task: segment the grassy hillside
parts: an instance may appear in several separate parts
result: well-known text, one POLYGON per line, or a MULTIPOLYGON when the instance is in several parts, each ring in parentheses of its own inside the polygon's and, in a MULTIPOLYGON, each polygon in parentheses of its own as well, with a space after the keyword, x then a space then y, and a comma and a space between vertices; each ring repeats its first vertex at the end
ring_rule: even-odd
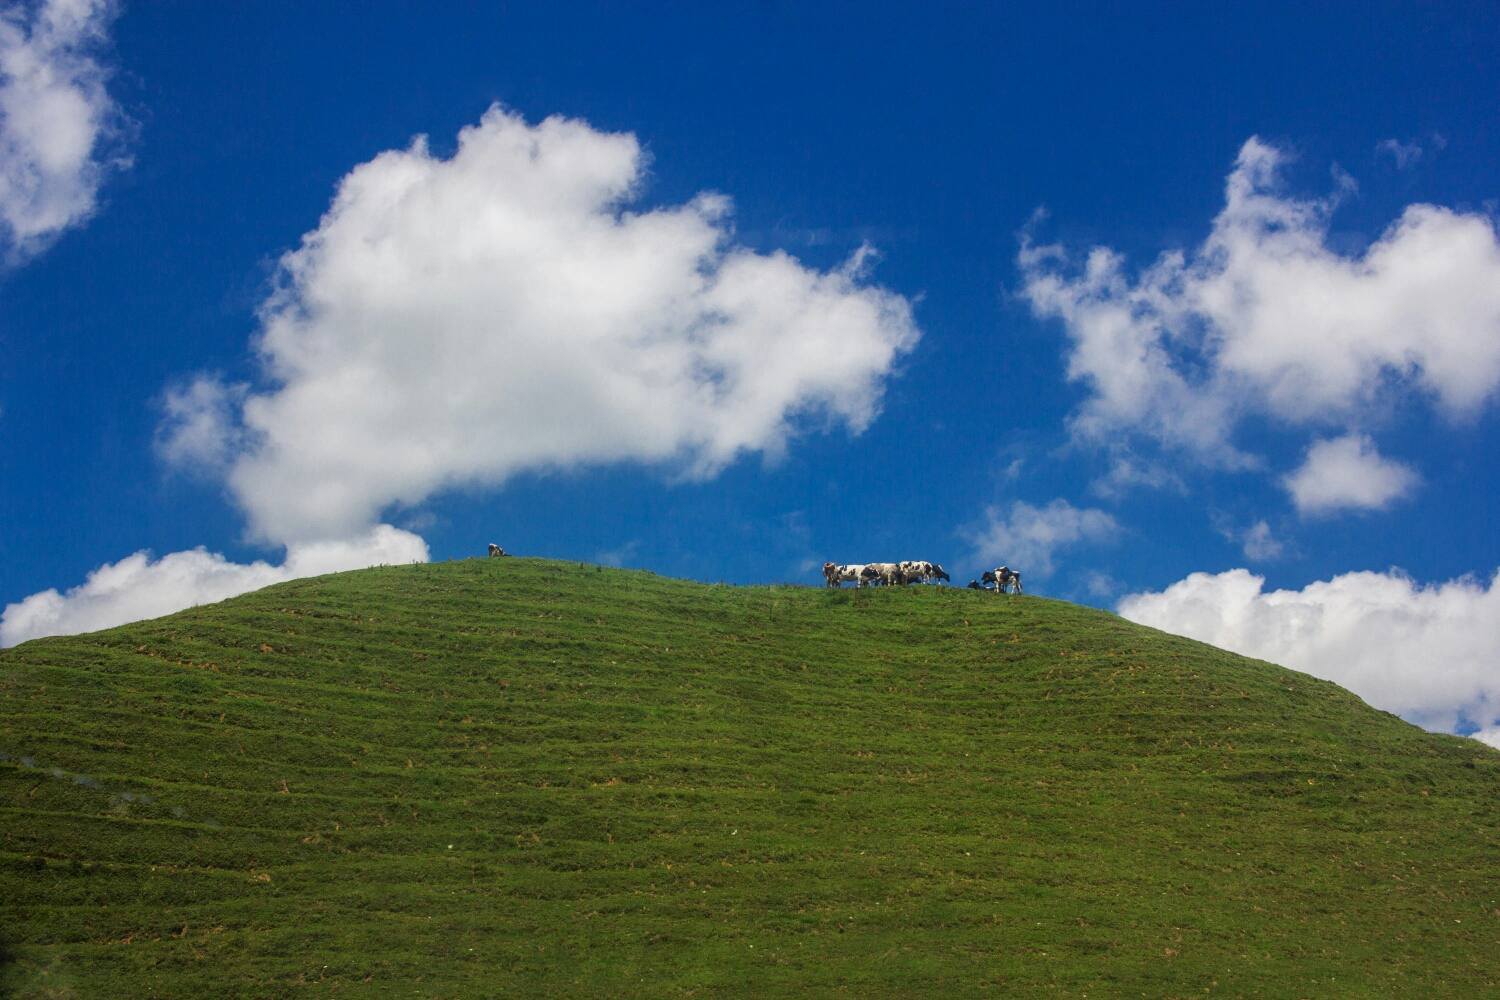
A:
POLYGON ((1328 683, 1061 602, 930 587, 875 591, 710 586, 568 563, 507 559, 376 569, 285 584, 224 603, 88 636, 34 641, 0 655, 0 927, 10 943, 0 980, 17 997, 685 997, 835 996, 1414 997, 1500 996, 1500 755, 1472 741, 1423 733, 1328 683))

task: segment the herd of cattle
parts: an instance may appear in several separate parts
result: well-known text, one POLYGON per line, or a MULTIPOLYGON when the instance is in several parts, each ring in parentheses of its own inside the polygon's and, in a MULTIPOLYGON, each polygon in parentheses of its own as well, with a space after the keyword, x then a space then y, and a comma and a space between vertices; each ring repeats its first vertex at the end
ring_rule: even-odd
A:
MULTIPOLYGON (((926 583, 952 580, 939 564, 923 561, 904 561, 897 563, 879 563, 842 565, 829 562, 824 564, 823 573, 827 587, 840 587, 843 583, 852 582, 858 587, 879 585, 898 586, 913 583, 926 583)), ((1022 593, 1020 573, 1003 566, 991 571, 985 571, 980 581, 970 581, 968 589, 989 589, 992 585, 996 593, 1005 593, 1013 587, 1016 594, 1022 593)))
MULTIPOLYGON (((952 581, 949 575, 939 564, 923 561, 905 561, 897 563, 880 563, 841 565, 830 562, 824 563, 823 572, 827 587, 840 587, 843 583, 852 582, 858 587, 879 585, 898 586, 914 583, 934 583, 938 581, 952 581)), ((979 581, 969 581, 968 589, 993 589, 997 593, 1005 593, 1013 587, 1015 594, 1022 593, 1021 578, 1018 572, 1003 566, 991 571, 985 571, 979 581)), ((488 547, 488 557, 504 557, 509 555, 499 546, 491 542, 488 547)))

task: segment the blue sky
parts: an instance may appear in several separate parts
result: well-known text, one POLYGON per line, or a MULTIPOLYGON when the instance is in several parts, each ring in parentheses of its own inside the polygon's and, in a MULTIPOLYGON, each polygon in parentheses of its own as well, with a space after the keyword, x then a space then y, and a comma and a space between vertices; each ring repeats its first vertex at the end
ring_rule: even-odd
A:
POLYGON ((702 580, 819 582, 822 561, 931 558, 965 580, 1002 561, 1025 571, 1029 591, 1093 604, 1342 681, 1375 703, 1435 728, 1485 732, 1500 723, 1500 645, 1491 584, 1500 556, 1493 520, 1500 481, 1496 218, 1500 213, 1500 9, 1482 5, 1069 5, 845 5, 775 2, 709 5, 125 5, 53 0, 10 7, 6 40, 9 262, 0 285, 0 593, 11 640, 143 616, 297 573, 412 556, 468 557, 494 540, 513 552, 624 564, 702 580), (48 144, 80 122, 91 141, 42 189, 25 187, 48 144), (48 105, 25 86, 25 66, 52 59, 78 101, 48 105), (1084 262, 1096 246, 1116 255, 1091 285, 1084 262), (390 210, 380 193, 406 184, 405 209, 390 210), (342 182, 350 201, 325 220, 342 182))

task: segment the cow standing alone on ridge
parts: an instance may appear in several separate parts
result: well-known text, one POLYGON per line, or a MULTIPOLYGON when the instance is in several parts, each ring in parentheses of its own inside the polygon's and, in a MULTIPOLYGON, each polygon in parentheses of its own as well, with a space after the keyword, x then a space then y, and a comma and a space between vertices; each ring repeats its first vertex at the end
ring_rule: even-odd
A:
POLYGON ((489 543, 488 550, 488 557, 503 557, 508 555, 501 547, 494 543, 489 543))

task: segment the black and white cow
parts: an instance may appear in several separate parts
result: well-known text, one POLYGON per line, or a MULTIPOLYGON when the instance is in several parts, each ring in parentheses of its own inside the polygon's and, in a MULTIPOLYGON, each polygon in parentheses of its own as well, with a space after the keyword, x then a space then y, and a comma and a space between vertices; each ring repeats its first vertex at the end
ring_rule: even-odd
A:
POLYGON ((921 582, 933 582, 939 579, 951 582, 951 578, 940 565, 925 561, 902 561, 899 565, 908 583, 921 582))
POLYGON ((489 557, 505 557, 507 554, 501 547, 494 543, 489 543, 488 550, 489 557))
POLYGON ((858 564, 839 565, 830 562, 824 564, 824 574, 827 587, 838 587, 845 582, 853 582, 858 587, 863 586, 865 582, 862 576, 865 566, 858 564))
POLYGON ((908 580, 899 563, 872 563, 866 565, 861 572, 861 579, 872 585, 876 582, 886 586, 897 586, 904 585, 908 580))

